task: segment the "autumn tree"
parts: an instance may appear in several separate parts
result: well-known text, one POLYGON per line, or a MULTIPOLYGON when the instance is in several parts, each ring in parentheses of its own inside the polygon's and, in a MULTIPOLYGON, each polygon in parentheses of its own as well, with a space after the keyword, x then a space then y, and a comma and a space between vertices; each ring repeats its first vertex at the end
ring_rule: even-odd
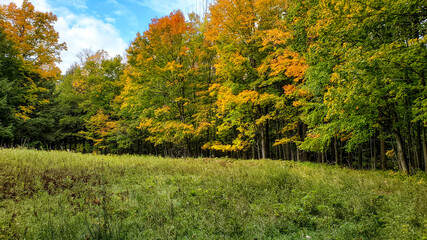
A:
POLYGON ((20 8, 13 3, 0 6, 0 26, 7 39, 13 44, 13 47, 16 51, 16 57, 20 58, 22 65, 19 72, 20 76, 16 83, 20 92, 20 100, 18 105, 14 106, 15 110, 15 115, 24 120, 30 119, 32 114, 36 109, 49 102, 45 97, 51 87, 53 82, 59 79, 60 70, 55 64, 60 61, 59 56, 59 52, 66 49, 65 43, 58 43, 59 36, 55 30, 53 25, 56 20, 56 16, 51 13, 45 13, 34 10, 34 6, 26 0, 24 0, 20 8))
MULTIPOLYGON (((245 98, 251 95, 250 99, 257 99, 249 109, 254 112, 244 114, 245 118, 239 118, 235 116, 243 106, 237 107, 237 102, 244 104, 250 103, 238 100, 235 104, 222 105, 222 112, 218 113, 220 123, 217 134, 225 136, 228 131, 229 136, 220 141, 212 142, 210 147, 227 151, 234 150, 245 151, 256 148, 260 152, 261 158, 269 157, 271 138, 271 130, 274 124, 279 125, 278 118, 279 112, 289 114, 287 106, 292 105, 293 102, 281 100, 284 94, 283 86, 288 85, 295 85, 302 81, 306 67, 304 59, 295 51, 291 47, 289 42, 292 38, 291 30, 287 27, 284 17, 288 6, 287 1, 280 0, 276 1, 258 1, 246 0, 234 1, 222 0, 215 3, 210 10, 208 30, 206 34, 208 40, 212 41, 218 56, 216 64, 216 72, 221 81, 222 89, 227 88, 220 97, 232 99, 241 97, 245 98), (245 148, 233 146, 233 142, 238 143, 245 142, 245 148), (245 128, 240 127, 247 124, 254 131, 249 131, 245 128), (226 92, 230 96, 224 96, 226 92)), ((218 98, 218 104, 222 104, 222 100, 218 98)), ((277 139, 282 138, 276 134, 277 139)))
POLYGON ((309 51, 310 66, 306 87, 317 96, 311 106, 318 106, 308 111, 305 118, 311 129, 310 134, 302 146, 309 149, 328 144, 332 138, 344 140, 348 151, 353 150, 379 132, 392 137, 396 144, 395 148, 400 169, 406 173, 410 172, 408 154, 411 156, 412 136, 416 135, 412 129, 424 121, 420 103, 425 101, 425 60, 426 52, 424 35, 426 30, 425 19, 425 6, 416 1, 408 2, 366 1, 323 1, 314 7, 318 17, 316 23, 309 30, 309 35, 316 40, 309 51))
POLYGON ((13 47, 13 44, 7 40, 3 32, 0 27, 0 112, 2 113, 0 116, 0 139, 3 141, 1 142, 13 139, 14 135, 14 125, 16 122, 16 118, 15 116, 16 110, 14 107, 19 104, 19 99, 17 99, 17 94, 18 90, 17 88, 17 84, 19 77, 19 69, 22 64, 19 59, 16 55, 16 51, 13 47))
POLYGON ((119 56, 110 58, 105 50, 100 50, 94 53, 88 50, 83 50, 81 56, 80 64, 76 64, 70 68, 58 87, 59 94, 58 103, 62 106, 58 111, 64 111, 60 120, 60 126, 66 137, 70 137, 74 139, 84 138, 93 142, 95 149, 113 151, 115 143, 115 131, 118 118, 114 103, 115 98, 119 95, 123 87, 122 77, 124 69, 123 59, 119 56))
POLYGON ((56 17, 51 13, 44 13, 36 11, 30 2, 24 1, 21 8, 12 3, 0 6, 0 24, 2 43, 2 72, 1 76, 2 86, 2 104, 4 113, 1 125, 6 126, 7 143, 26 144, 30 141, 39 143, 52 141, 53 121, 49 112, 48 107, 53 91, 55 82, 59 76, 59 70, 55 65, 59 60, 59 52, 65 49, 65 44, 58 44, 58 34, 53 27, 56 17))
POLYGON ((59 35, 55 30, 53 25, 57 21, 57 17, 51 12, 47 13, 35 11, 34 7, 28 0, 24 0, 20 8, 13 3, 0 6, 0 12, 3 17, 0 21, 0 26, 4 27, 4 32, 13 43, 24 60, 30 64, 35 69, 32 69, 44 78, 56 78, 60 72, 59 68, 55 64, 60 61, 59 55, 61 51, 66 50, 66 43, 58 43, 59 35))
POLYGON ((257 126, 254 122, 265 114, 265 109, 255 103, 245 102, 245 98, 229 104, 220 101, 223 99, 232 99, 236 97, 243 96, 250 97, 246 100, 257 98, 259 94, 257 86, 250 86, 259 79, 256 69, 261 61, 258 49, 260 48, 260 42, 257 38, 257 19, 254 2, 250 0, 244 0, 232 1, 225 0, 217 1, 210 9, 208 30, 205 37, 212 42, 218 56, 215 67, 216 73, 219 77, 221 81, 220 95, 218 96, 217 105, 220 106, 217 116, 220 121, 219 125, 217 129, 217 134, 221 137, 220 141, 210 142, 209 148, 225 151, 246 151, 251 147, 260 146, 259 149, 262 154, 262 158, 268 157, 268 148, 267 144, 265 122, 260 122, 257 126), (249 108, 253 109, 256 113, 248 112, 239 112, 238 109, 242 110, 246 107, 240 106, 236 106, 237 103, 250 104, 249 108), (244 114, 243 118, 236 115, 244 114))
POLYGON ((197 94, 203 87, 210 75, 200 71, 205 69, 204 64, 199 61, 204 42, 200 37, 200 32, 196 25, 197 18, 193 17, 191 21, 187 22, 182 12, 176 10, 168 16, 152 20, 148 30, 142 34, 138 34, 128 50, 128 59, 129 67, 126 71, 127 78, 125 90, 123 96, 123 103, 122 108, 124 112, 136 111, 140 131, 147 131, 149 135, 147 140, 157 145, 163 145, 167 155, 179 154, 170 146, 177 146, 176 151, 184 150, 183 155, 191 154, 191 142, 196 136, 196 129, 201 125, 196 125, 195 114, 201 116, 197 111, 197 94), (203 76, 207 76, 206 80, 203 76))

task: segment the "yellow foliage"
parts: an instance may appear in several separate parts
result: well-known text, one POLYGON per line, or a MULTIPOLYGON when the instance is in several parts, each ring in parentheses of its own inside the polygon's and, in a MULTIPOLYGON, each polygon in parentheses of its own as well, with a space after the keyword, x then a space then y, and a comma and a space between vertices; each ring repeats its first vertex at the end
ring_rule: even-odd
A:
POLYGON ((293 37, 291 33, 291 32, 286 29, 282 30, 277 28, 273 28, 265 31, 265 34, 262 40, 262 45, 265 47, 271 45, 282 45, 286 44, 287 40, 292 39, 293 37))
POLYGON ((295 107, 301 106, 301 104, 302 106, 301 101, 297 100, 298 101, 293 101, 292 105, 295 107))
POLYGON ((141 120, 139 126, 136 128, 141 129, 145 129, 150 128, 153 124, 153 119, 149 118, 145 118, 141 120))
POLYGON ((106 114, 101 110, 99 110, 95 115, 91 116, 91 117, 88 122, 88 127, 89 131, 87 132, 80 132, 83 134, 89 139, 91 139, 95 142, 94 146, 98 148, 106 148, 107 146, 107 139, 108 137, 111 133, 113 131, 117 128, 117 123, 116 121, 112 121, 110 120, 110 116, 106 114))
POLYGON ((235 139, 233 142, 233 144, 223 144, 218 141, 216 141, 203 145, 204 149, 210 149, 225 152, 233 152, 244 151, 249 145, 250 144, 246 141, 242 141, 239 139, 235 139))
POLYGON ((274 144, 272 145, 275 146, 284 145, 289 143, 294 142, 296 141, 296 137, 292 137, 290 138, 286 138, 276 139, 274 144))
POLYGON ((161 108, 157 109, 154 110, 155 116, 159 118, 160 117, 164 115, 168 115, 170 112, 171 108, 169 106, 165 105, 161 108))
POLYGON ((395 152, 394 149, 390 149, 392 150, 388 150, 386 153, 386 157, 387 156, 391 158, 395 156, 395 152))
POLYGON ((268 115, 265 115, 257 119, 255 123, 257 124, 255 125, 261 125, 267 122, 267 121, 272 119, 272 118, 270 114, 266 114, 268 115))

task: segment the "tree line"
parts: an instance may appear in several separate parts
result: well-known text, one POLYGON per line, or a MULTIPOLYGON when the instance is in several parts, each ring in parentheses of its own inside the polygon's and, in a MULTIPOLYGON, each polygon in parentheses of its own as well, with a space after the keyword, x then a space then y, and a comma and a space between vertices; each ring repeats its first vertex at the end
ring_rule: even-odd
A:
POLYGON ((426 129, 427 125, 427 38, 427 6, 424 1, 408 0, 397 1, 377 0, 346 1, 342 0, 218 0, 212 3, 206 15, 189 14, 187 18, 179 9, 164 17, 153 19, 146 31, 138 34, 127 50, 126 57, 111 57, 104 51, 82 50, 75 64, 62 75, 56 65, 60 51, 67 49, 65 43, 58 43, 58 33, 52 28, 57 16, 36 11, 30 2, 25 0, 21 8, 12 3, 0 6, 0 141, 3 146, 24 145, 46 149, 69 149, 83 152, 147 154, 177 157, 201 157, 265 158, 328 163, 363 169, 401 169, 405 174, 427 169, 426 129))

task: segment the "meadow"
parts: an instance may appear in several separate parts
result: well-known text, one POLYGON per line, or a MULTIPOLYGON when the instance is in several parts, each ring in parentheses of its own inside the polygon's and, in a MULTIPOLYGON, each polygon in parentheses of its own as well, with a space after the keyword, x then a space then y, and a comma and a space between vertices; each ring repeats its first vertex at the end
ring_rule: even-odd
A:
POLYGON ((358 171, 319 164, 294 162, 290 161, 213 159, 172 159, 147 156, 107 156, 55 151, 41 151, 22 149, 0 149, 0 239, 427 239, 427 178, 424 173, 408 176, 392 171, 358 171))

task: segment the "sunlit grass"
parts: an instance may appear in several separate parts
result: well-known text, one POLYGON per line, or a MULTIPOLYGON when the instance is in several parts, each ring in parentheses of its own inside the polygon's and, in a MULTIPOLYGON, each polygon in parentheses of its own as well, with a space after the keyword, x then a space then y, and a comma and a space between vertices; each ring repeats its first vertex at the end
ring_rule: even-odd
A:
POLYGON ((0 149, 0 239, 211 239, 421 239, 427 237, 427 192, 425 175, 407 177, 395 172, 355 171, 317 164, 276 161, 239 161, 227 159, 169 159, 146 156, 114 156, 92 155, 54 151, 48 152, 20 149, 0 149))

